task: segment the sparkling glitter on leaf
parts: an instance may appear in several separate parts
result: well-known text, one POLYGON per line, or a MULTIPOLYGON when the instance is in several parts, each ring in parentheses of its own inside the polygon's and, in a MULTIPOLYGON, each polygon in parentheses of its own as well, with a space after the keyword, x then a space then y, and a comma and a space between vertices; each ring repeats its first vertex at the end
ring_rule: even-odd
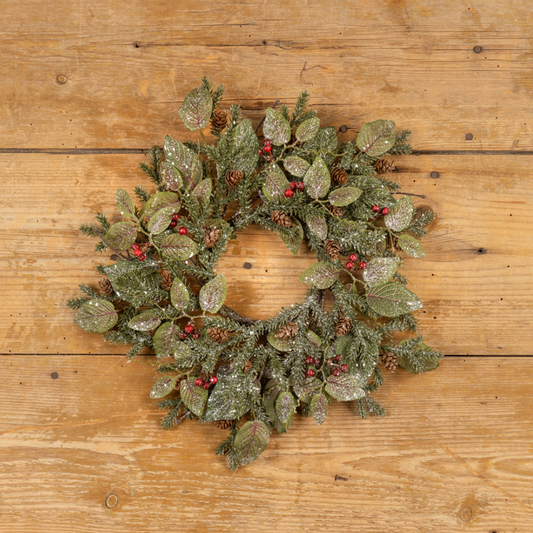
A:
POLYGON ((301 158, 296 156, 288 156, 283 161, 285 169, 291 174, 297 177, 303 177, 311 165, 308 162, 301 158))
POLYGON ((275 337, 276 332, 270 332, 267 336, 267 340, 273 347, 279 351, 283 352, 287 352, 292 350, 294 343, 293 339, 287 339, 275 337))
POLYGON ((285 199, 284 193, 289 187, 289 182, 282 171, 277 164, 270 164, 265 171, 265 177, 262 189, 265 196, 269 201, 281 200, 285 199))
POLYGON ((291 416, 295 413, 296 409, 296 401, 293 395, 289 392, 281 392, 276 401, 276 413, 279 419, 282 424, 286 424, 291 416))
POLYGON ((352 203, 359 198, 362 192, 361 190, 355 187, 341 187, 331 192, 329 196, 329 201, 331 205, 338 206, 346 206, 352 203))
POLYGON ((394 122, 390 120, 384 120, 380 119, 372 122, 366 123, 361 129, 357 137, 356 143, 358 148, 372 157, 377 157, 383 154, 392 148, 396 139, 396 126, 394 122))
POLYGON ((179 311, 183 311, 187 307, 190 298, 189 293, 184 283, 178 278, 174 278, 171 288, 170 294, 171 300, 172 305, 179 311))
POLYGON ((314 395, 320 391, 323 384, 323 382, 314 376, 313 378, 306 378, 301 385, 296 385, 293 387, 296 394, 301 401, 307 403, 311 400, 314 395))
POLYGON ((105 300, 97 299, 93 299, 83 304, 76 315, 75 323, 84 330, 93 333, 104 333, 115 326, 118 320, 118 315, 112 303, 105 300))
POLYGON ((166 189, 170 191, 177 191, 183 186, 183 182, 181 177, 177 170, 170 164, 165 161, 160 163, 159 168, 159 173, 165 184, 166 189))
POLYGON ((179 110, 179 114, 186 127, 190 130, 194 131, 202 128, 206 126, 211 118, 212 110, 212 100, 209 91, 204 87, 197 87, 188 94, 179 110))
POLYGON ((282 424, 277 415, 275 409, 276 401, 281 391, 276 380, 271 380, 271 382, 276 382, 271 387, 267 384, 263 401, 263 406, 267 415, 272 422, 274 429, 280 434, 286 433, 290 424, 292 416, 286 424, 282 424))
POLYGON ((389 258, 382 257, 378 258, 375 258, 368 261, 367 266, 363 273, 363 280, 370 286, 375 286, 386 282, 390 280, 398 268, 400 262, 398 258, 389 258))
POLYGON ((200 205, 204 205, 208 203, 210 199, 212 188, 212 183, 211 179, 204 179, 195 187, 192 194, 196 199, 200 205))
POLYGON ((303 142, 309 141, 313 139, 319 131, 320 125, 320 118, 314 117, 304 121, 301 125, 299 125, 295 133, 295 136, 298 141, 303 142))
POLYGON ((167 229, 172 221, 172 215, 176 212, 174 206, 170 206, 159 210, 151 217, 147 225, 147 228, 150 233, 154 235, 158 235, 167 229))
POLYGON ((355 377, 349 374, 342 374, 338 376, 330 376, 326 381, 325 390, 334 398, 340 401, 349 401, 359 399, 365 396, 364 390, 360 387, 359 383, 355 377))
POLYGON ((398 244, 401 249, 405 252, 412 257, 417 258, 423 258, 426 254, 424 249, 421 243, 413 236, 404 234, 398 237, 398 244))
POLYGON ((227 293, 227 283, 224 274, 219 274, 217 277, 210 281, 200 289, 199 298, 200 306, 202 310, 212 313, 217 313, 224 303, 227 293))
POLYGON ((308 226, 310 231, 321 240, 326 240, 328 233, 328 227, 325 218, 319 215, 309 214, 306 217, 306 222, 308 226))
POLYGON ((153 343, 154 349, 158 358, 161 358, 170 356, 174 356, 177 346, 180 342, 180 338, 179 335, 181 331, 179 325, 172 322, 164 322, 157 330, 154 336, 153 343))
POLYGON ((328 288, 338 280, 340 269, 329 263, 319 262, 307 268, 300 276, 299 281, 315 287, 319 289, 324 289, 328 288))
POLYGON ((180 174, 183 180, 184 185, 186 189, 196 186, 202 180, 203 174, 202 165, 198 156, 194 151, 168 136, 166 136, 164 144, 165 159, 167 163, 171 164, 180 174))
POLYGON ((304 238, 304 234, 302 226, 298 219, 293 219, 293 227, 289 231, 289 235, 284 232, 280 234, 281 239, 289 249, 293 255, 298 255, 299 250, 304 238))
POLYGON ((208 397, 208 391, 202 387, 195 384, 195 377, 189 377, 189 378, 181 380, 180 385, 180 396, 187 408, 194 414, 199 417, 203 415, 208 397))
POLYGON ((164 237, 159 243, 159 247, 162 253, 166 258, 178 260, 187 260, 198 252, 198 245, 187 236, 177 234, 173 234, 164 237))
POLYGON ((174 208, 174 212, 178 212, 181 206, 178 195, 172 192, 160 192, 152 195, 144 205, 141 211, 141 215, 150 218, 163 208, 174 208))
POLYGON ((311 330, 307 330, 307 336, 309 341, 317 347, 321 347, 320 346, 322 342, 321 338, 314 332, 311 330))
POLYGON ((247 422, 240 428, 236 436, 234 444, 234 448, 237 460, 243 466, 249 464, 255 460, 261 455, 268 445, 269 441, 269 431, 267 426, 261 421, 256 420, 247 422))
POLYGON ((124 221, 112 225, 107 232, 105 238, 112 247, 119 250, 125 250, 131 247, 131 245, 135 242, 137 235, 137 231, 136 227, 132 222, 124 221))
POLYGON ((389 317, 394 317, 417 310, 423 307, 417 296, 400 283, 390 282, 372 288, 368 291, 366 297, 368 304, 373 311, 382 316, 389 317))
POLYGON ((227 171, 238 170, 242 172, 247 176, 251 174, 256 168, 259 157, 258 153, 259 143, 257 137, 249 119, 245 119, 235 127, 225 131, 221 138, 217 148, 217 172, 219 176, 224 176, 227 171))
POLYGON ((303 179, 306 192, 313 198, 318 199, 326 195, 331 185, 331 179, 329 171, 326 164, 320 156, 317 156, 312 165, 306 173, 303 179))
POLYGON ((158 327, 161 323, 159 316, 153 311, 146 311, 132 318, 128 323, 128 327, 134 330, 139 331, 150 331, 158 327))
POLYGON ((124 216, 131 217, 135 217, 135 207, 133 201, 128 193, 123 189, 118 188, 116 194, 116 203, 118 211, 124 216))
POLYGON ((263 133, 265 137, 270 140, 273 145, 280 146, 288 142, 291 136, 291 129, 289 123, 282 114, 269 107, 266 111, 265 119, 263 125, 263 133))
POLYGON ((324 422, 327 416, 328 408, 329 401, 324 394, 317 394, 313 396, 310 405, 310 412, 316 422, 320 425, 324 422))
POLYGON ((384 217, 385 225, 393 231, 402 231, 410 224, 414 211, 414 206, 410 196, 405 196, 400 199, 394 207, 390 209, 389 213, 384 217))
POLYGON ((249 397, 251 390, 251 384, 250 379, 247 374, 238 373, 220 378, 209 398, 205 418, 206 421, 226 420, 235 420, 241 418, 251 407, 249 397))
POLYGON ((150 394, 150 398, 154 399, 158 399, 166 396, 173 391, 176 383, 176 377, 167 376, 163 376, 158 379, 154 384, 151 390, 150 394))

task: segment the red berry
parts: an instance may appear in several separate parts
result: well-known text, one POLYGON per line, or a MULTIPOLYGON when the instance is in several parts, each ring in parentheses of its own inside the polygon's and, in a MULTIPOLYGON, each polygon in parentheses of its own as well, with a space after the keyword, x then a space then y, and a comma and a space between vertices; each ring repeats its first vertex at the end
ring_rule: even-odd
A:
POLYGON ((263 152, 260 148, 258 151, 259 156, 260 156, 264 153, 263 152))
POLYGON ((170 224, 170 227, 173 228, 177 225, 177 223, 174 219, 170 224))
POLYGON ((192 324, 188 324, 185 328, 185 331, 190 334, 191 332, 192 334, 194 330, 194 326, 192 324))
POLYGON ((195 332, 192 334, 192 338, 195 340, 199 340, 198 339, 200 336, 201 335, 197 332, 195 332))
POLYGON ((134 252, 135 255, 138 256, 142 255, 142 251, 139 249, 135 249, 134 252))
POLYGON ((267 138, 265 138, 264 141, 264 145, 270 146, 271 145, 271 141, 267 138))
POLYGON ((203 380, 201 378, 197 378, 195 381, 195 385, 199 386, 203 386, 204 384, 203 380))
POLYGON ((308 377, 312 378, 315 374, 315 370, 311 368, 309 368, 306 373, 308 377))
POLYGON ((385 214, 389 213, 389 209, 388 207, 384 207, 381 211, 383 215, 387 215, 385 214))
POLYGON ((367 265, 368 264, 364 261, 361 261, 359 264, 359 268, 361 269, 365 269, 367 265))
POLYGON ((337 354, 335 357, 335 360, 338 362, 342 361, 342 356, 341 354, 337 354))
POLYGON ((285 197, 290 198, 292 197, 294 193, 293 192, 291 189, 287 189, 284 194, 285 194, 285 197))
POLYGON ((332 372, 334 376, 339 376, 341 372, 340 369, 336 368, 332 370, 332 372))
POLYGON ((140 248, 139 244, 135 243, 132 244, 132 249, 135 250, 139 250, 140 248))
POLYGON ((187 337, 187 333, 183 331, 181 332, 180 333, 180 338, 181 340, 185 340, 187 337))
POLYGON ((314 361, 314 365, 317 366, 321 363, 320 362, 319 358, 315 358, 314 361))
POLYGON ((298 187, 297 182, 293 182, 295 181, 291 182, 290 183, 290 188, 291 190, 295 190, 298 187))
POLYGON ((265 153, 266 151, 267 153, 271 151, 271 146, 269 145, 265 145, 263 149, 264 149, 265 153))
POLYGON ((218 378, 216 376, 212 376, 210 379, 210 381, 213 385, 214 384, 218 383, 218 378))
POLYGON ((307 356, 305 360, 306 364, 311 365, 314 363, 314 358, 310 356, 307 356))
POLYGON ((305 188, 305 186, 303 182, 297 182, 297 187, 299 191, 303 191, 305 188))
POLYGON ((372 211, 376 213, 378 213, 380 211, 380 207, 378 205, 374 205, 372 208, 372 211))
POLYGON ((352 254, 349 255, 349 259, 352 263, 353 262, 357 261, 357 255, 352 253, 352 254))
POLYGON ((350 270, 352 270, 354 267, 354 263, 352 262, 347 262, 346 264, 346 268, 350 270))
POLYGON ((179 232, 182 235, 186 235, 187 233, 187 229, 184 227, 180 227, 179 232))
POLYGON ((206 390, 210 388, 210 383, 206 382, 203 386, 204 390, 205 388, 206 390))
POLYGON ((347 372, 348 370, 348 365, 346 364, 342 364, 341 367, 342 372, 347 372))
POLYGON ((145 254, 141 253, 138 257, 140 261, 144 261, 145 259, 145 254))
POLYGON ((177 220, 179 219, 179 215, 178 213, 174 213, 172 216, 172 220, 176 221, 177 220))

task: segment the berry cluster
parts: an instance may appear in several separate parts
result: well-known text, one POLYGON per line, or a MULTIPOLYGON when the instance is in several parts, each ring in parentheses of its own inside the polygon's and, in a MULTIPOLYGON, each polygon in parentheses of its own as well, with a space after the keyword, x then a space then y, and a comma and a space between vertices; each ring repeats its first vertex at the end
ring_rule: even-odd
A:
POLYGON ((170 224, 170 227, 173 228, 177 225, 177 222, 179 218, 179 214, 178 213, 174 213, 172 216, 172 220, 170 224))
POLYGON ((197 331, 195 327, 195 323, 191 320, 184 329, 184 330, 180 332, 180 338, 181 340, 185 340, 189 335, 191 336, 193 340, 198 340, 200 336, 199 332, 197 331))
MULTIPOLYGON (((352 270, 356 267, 354 263, 358 260, 357 255, 353 253, 349 255, 349 260, 345 265, 348 270, 352 270)), ((361 261, 358 265, 359 268, 362 269, 366 268, 367 264, 365 261, 361 261)))
POLYGON ((290 198, 294 195, 294 191, 300 192, 304 191, 305 187, 304 183, 300 181, 298 182, 293 181, 291 182, 290 183, 290 188, 286 190, 285 189, 284 195, 285 193, 285 197, 290 198))
MULTIPOLYGON (((386 207, 381 208, 380 206, 376 205, 375 204, 372 208, 372 210, 374 213, 378 213, 384 215, 388 214, 389 213, 389 209, 390 208, 386 207)), ((377 216, 379 216, 378 214, 377 216)))
MULTIPOLYGON (((307 356, 309 357, 306 357, 305 361, 308 366, 314 366, 316 367, 320 364, 320 360, 318 358, 314 358, 311 356, 307 356)), ((309 378, 310 376, 310 378, 314 376, 316 372, 314 368, 308 368, 306 373, 309 378)))
POLYGON ((272 160, 270 153, 272 149, 270 140, 265 138, 263 142, 263 146, 262 150, 260 147, 259 152, 259 156, 263 156, 262 155, 266 158, 270 160, 272 160))
POLYGON ((332 370, 332 374, 335 376, 339 376, 343 372, 347 372, 349 368, 347 364, 343 363, 344 364, 337 364, 342 362, 342 354, 338 354, 333 358, 327 359, 327 364, 332 370))
POLYGON ((139 244, 133 242, 132 247, 134 253, 140 261, 144 261, 146 257, 145 258, 145 254, 142 251, 139 244))
POLYGON ((211 376, 209 379, 204 382, 202 378, 197 378, 195 382, 195 386, 202 387, 207 390, 212 386, 210 385, 214 385, 218 382, 218 378, 215 376, 211 376))

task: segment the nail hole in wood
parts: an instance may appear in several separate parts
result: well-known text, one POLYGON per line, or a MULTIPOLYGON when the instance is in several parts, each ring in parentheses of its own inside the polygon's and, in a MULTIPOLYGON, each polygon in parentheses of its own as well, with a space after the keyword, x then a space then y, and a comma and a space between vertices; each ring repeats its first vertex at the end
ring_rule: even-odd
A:
POLYGON ((245 262, 244 265, 243 265, 245 269, 250 269, 252 268, 252 264, 248 262, 245 262))
POLYGON ((68 80, 66 76, 62 74, 58 74, 56 78, 57 83, 62 84, 66 84, 68 80))
POLYGON ((140 47, 140 44, 138 42, 134 42, 133 45, 133 47, 138 48, 140 47))
POLYGON ((117 505, 118 501, 118 497, 114 494, 109 494, 105 501, 105 503, 106 507, 111 508, 115 507, 117 505))
POLYGON ((485 254, 487 253, 487 249, 481 248, 480 248, 477 250, 478 254, 485 254))
POLYGON ((433 173, 432 171, 430 175, 431 177, 431 178, 435 179, 439 178, 439 173, 435 171, 433 171, 433 173))
POLYGON ((481 53, 483 49, 482 48, 482 47, 478 45, 473 48, 473 51, 477 54, 481 53))
POLYGON ((469 133, 467 133, 465 137, 466 140, 472 140, 473 138, 473 134, 469 133))
POLYGON ((345 125, 341 125, 343 126, 340 126, 339 131, 343 133, 345 133, 348 129, 349 128, 345 125))
POLYGON ((56 379, 58 378, 58 374, 57 372, 53 372, 52 374, 51 372, 51 377, 52 379, 56 379))

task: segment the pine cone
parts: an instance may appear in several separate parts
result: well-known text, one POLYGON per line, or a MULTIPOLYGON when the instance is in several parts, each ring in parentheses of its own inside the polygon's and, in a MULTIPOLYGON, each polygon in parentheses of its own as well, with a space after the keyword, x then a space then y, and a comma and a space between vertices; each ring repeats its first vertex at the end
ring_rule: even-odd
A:
POLYGON ((219 238, 222 233, 222 230, 218 228, 206 228, 206 232, 204 236, 204 243, 206 248, 213 248, 217 242, 219 238))
POLYGON ((331 172, 331 176, 334 182, 338 184, 345 184, 348 178, 348 175, 346 171, 339 167, 334 167, 331 172))
POLYGON ((290 216, 284 212, 275 210, 276 211, 272 211, 271 216, 271 220, 275 223, 283 227, 288 228, 293 226, 292 220, 290 216))
POLYGON ((233 423, 233 421, 229 420, 221 420, 217 422, 217 427, 222 430, 230 429, 232 427, 233 423))
POLYGON ((394 164, 394 161, 390 161, 385 159, 380 159, 375 165, 375 169, 378 175, 379 174, 386 174, 392 172, 396 170, 396 168, 394 164))
POLYGON ((173 277, 171 273, 165 270, 161 273, 162 281, 161 285, 163 289, 168 292, 170 291, 173 283, 174 278, 173 277))
POLYGON ((114 293, 111 283, 108 278, 101 278, 99 281, 99 285, 101 293, 105 295, 110 295, 114 293))
POLYGON ((392 373, 396 371, 398 366, 398 362, 395 355, 391 353, 386 353, 382 355, 382 361, 385 367, 392 373))
POLYGON ((287 339, 295 337, 298 331, 298 327, 296 323, 292 322, 288 322, 285 326, 282 326, 279 330, 274 336, 277 338, 287 339))
POLYGON ((339 256, 339 244, 334 240, 329 239, 325 243, 325 253, 330 257, 332 261, 336 261, 339 256))
POLYGON ((341 317, 338 321, 335 330, 337 336, 342 336, 347 334, 351 331, 352 327, 352 320, 349 318, 345 317, 341 317))
POLYGON ((251 361, 247 360, 244 365, 243 372, 246 373, 251 369, 253 365, 251 361))
POLYGON ((232 187, 236 187, 241 181, 243 177, 243 173, 241 171, 237 170, 231 170, 233 171, 228 171, 225 176, 225 180, 227 185, 231 188, 232 187))
POLYGON ((215 342, 219 344, 225 342, 229 337, 230 330, 226 330, 216 327, 211 327, 213 328, 208 328, 207 332, 211 339, 215 342))
POLYGON ((227 123, 227 113, 224 111, 220 109, 216 111, 211 119, 211 125, 212 129, 217 130, 223 130, 225 127, 227 123))
POLYGON ((343 210, 341 207, 337 206, 333 206, 329 204, 326 206, 327 208, 333 216, 340 217, 343 215, 343 210))

